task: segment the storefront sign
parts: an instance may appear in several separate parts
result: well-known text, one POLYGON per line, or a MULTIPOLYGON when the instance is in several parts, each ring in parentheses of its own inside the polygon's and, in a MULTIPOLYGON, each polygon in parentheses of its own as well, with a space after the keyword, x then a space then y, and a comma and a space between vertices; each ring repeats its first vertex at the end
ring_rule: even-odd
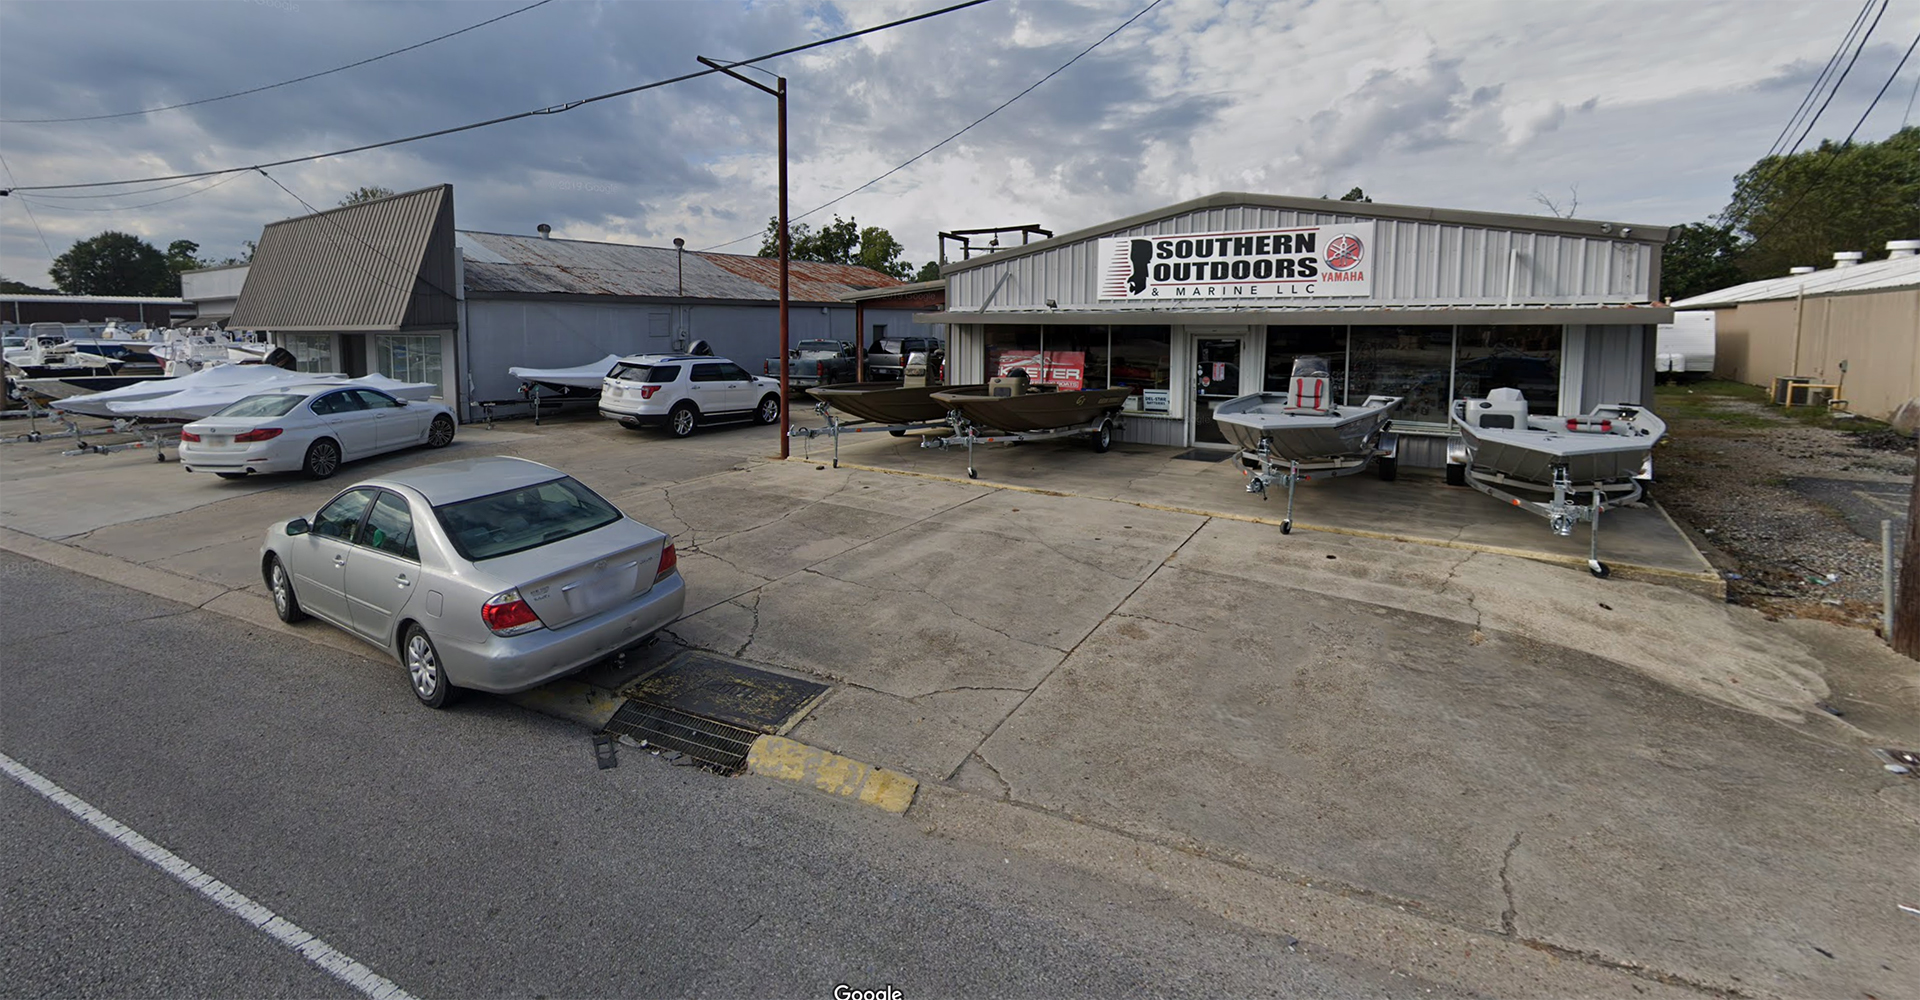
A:
POLYGON ((1099 241, 1099 299, 1103 301, 1266 300, 1294 297, 1366 297, 1371 295, 1371 276, 1375 263, 1374 222, 1361 222, 1329 226, 1188 234, 1139 238, 1104 238, 1099 241))
POLYGON ((1085 389, 1085 353, 1081 351, 1047 351, 1043 361, 1042 352, 1030 350, 1005 350, 1000 353, 996 375, 1003 376, 1015 367, 1025 371, 1033 383, 1052 383, 1062 391, 1080 391, 1085 389))
POLYGON ((1146 412, 1168 412, 1170 408, 1170 390, 1160 389, 1146 389, 1142 391, 1143 407, 1146 412))

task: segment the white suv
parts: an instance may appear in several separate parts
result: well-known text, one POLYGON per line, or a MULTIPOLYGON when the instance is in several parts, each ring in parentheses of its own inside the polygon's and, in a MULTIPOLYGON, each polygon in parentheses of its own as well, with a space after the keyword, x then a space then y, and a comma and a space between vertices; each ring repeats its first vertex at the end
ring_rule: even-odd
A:
POLYGON ((688 437, 702 422, 749 418, 762 425, 778 421, 780 413, 779 381, 753 375, 726 358, 690 355, 637 355, 621 359, 605 376, 599 404, 600 414, 627 427, 664 426, 676 437, 688 437))

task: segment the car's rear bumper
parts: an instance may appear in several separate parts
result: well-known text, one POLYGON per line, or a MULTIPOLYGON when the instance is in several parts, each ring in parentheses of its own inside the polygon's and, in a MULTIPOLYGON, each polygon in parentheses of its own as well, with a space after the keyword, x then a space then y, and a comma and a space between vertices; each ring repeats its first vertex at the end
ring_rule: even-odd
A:
POLYGON ((642 640, 677 619, 684 609, 686 594, 685 582, 678 571, 630 603, 558 629, 540 629, 514 637, 490 637, 478 644, 451 637, 433 636, 449 680, 456 686, 497 693, 511 693, 531 688, 577 671, 642 640))
POLYGON ((233 448, 208 449, 195 447, 183 441, 178 450, 179 463, 187 472, 230 473, 263 473, 299 471, 304 463, 304 455, 286 453, 286 449, 276 449, 265 445, 243 449, 233 448))

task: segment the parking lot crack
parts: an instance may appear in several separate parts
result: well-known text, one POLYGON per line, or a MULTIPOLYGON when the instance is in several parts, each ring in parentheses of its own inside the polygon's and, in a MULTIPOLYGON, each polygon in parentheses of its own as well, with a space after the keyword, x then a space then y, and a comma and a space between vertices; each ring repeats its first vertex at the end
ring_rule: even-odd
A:
MULTIPOLYGON (((1444 593, 1455 586, 1458 573, 1466 564, 1481 553, 1475 551, 1468 554, 1450 567, 1447 576, 1438 591, 1444 593)), ((1483 612, 1477 606, 1477 593, 1463 585, 1458 590, 1464 597, 1469 608, 1474 611, 1474 628, 1477 632, 1483 624, 1483 612)))
POLYGON ((1506 902, 1506 906, 1500 917, 1502 933, 1511 938, 1517 937, 1517 912, 1510 872, 1512 858, 1521 841, 1521 833, 1517 831, 1505 850, 1499 876, 1506 902))
POLYGON ((756 638, 760 622, 759 604, 762 595, 760 591, 753 591, 753 601, 751 605, 741 604, 737 599, 728 603, 734 603, 746 609, 751 613, 752 619, 748 634, 745 640, 732 655, 737 658, 743 656, 756 638))
MULTIPOLYGON (((982 754, 976 750, 967 757, 986 770, 1001 788, 1001 800, 1006 801, 1012 801, 1012 789, 1010 784, 998 769, 988 762, 982 754)), ((954 771, 957 775, 958 768, 954 771)), ((953 775, 948 775, 950 780, 953 775)))
POLYGON ((1174 628, 1200 633, 1204 633, 1204 630, 1191 626, 1163 620, 1146 615, 1134 613, 1125 613, 1116 611, 1111 613, 1109 617, 1129 618, 1147 621, 1174 628))
MULTIPOLYGON (((911 585, 903 581, 899 589, 922 594, 941 606, 954 616, 1018 644, 1034 646, 1063 654, 1067 651, 1046 644, 1020 639, 993 625, 963 613, 943 598, 920 586, 911 585)), ((901 580, 899 576, 891 576, 890 579, 901 580)))

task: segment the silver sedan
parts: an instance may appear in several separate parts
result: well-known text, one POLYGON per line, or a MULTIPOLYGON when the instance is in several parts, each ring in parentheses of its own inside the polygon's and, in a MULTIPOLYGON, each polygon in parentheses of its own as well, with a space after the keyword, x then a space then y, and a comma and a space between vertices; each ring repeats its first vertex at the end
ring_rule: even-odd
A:
POLYGON ((279 618, 292 624, 311 614, 399 657, 420 702, 439 709, 462 688, 504 693, 533 688, 643 641, 682 614, 686 592, 670 537, 630 517, 577 481, 548 466, 514 457, 487 457, 421 467, 357 484, 336 495, 313 515, 273 524, 268 530, 259 563, 279 618))

